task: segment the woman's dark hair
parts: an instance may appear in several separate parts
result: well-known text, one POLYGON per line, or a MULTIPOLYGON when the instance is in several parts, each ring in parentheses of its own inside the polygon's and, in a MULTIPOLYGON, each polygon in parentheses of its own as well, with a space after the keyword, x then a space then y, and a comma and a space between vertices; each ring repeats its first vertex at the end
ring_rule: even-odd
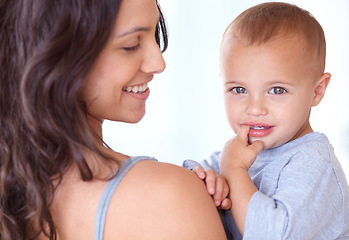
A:
MULTIPOLYGON (((100 154, 94 145, 93 134, 88 124, 85 104, 81 97, 80 90, 86 75, 106 43, 112 30, 121 0, 57 0, 53 1, 27 0, 0 0, 0 239, 34 239, 42 232, 50 239, 57 239, 56 229, 49 210, 56 186, 53 182, 61 179, 62 175, 70 166, 75 165, 79 168, 82 180, 87 181, 93 179, 93 174, 80 149, 85 149, 100 154)), ((167 36, 164 18, 158 5, 160 17, 156 30, 156 42, 163 45, 163 52, 167 47, 167 36)))

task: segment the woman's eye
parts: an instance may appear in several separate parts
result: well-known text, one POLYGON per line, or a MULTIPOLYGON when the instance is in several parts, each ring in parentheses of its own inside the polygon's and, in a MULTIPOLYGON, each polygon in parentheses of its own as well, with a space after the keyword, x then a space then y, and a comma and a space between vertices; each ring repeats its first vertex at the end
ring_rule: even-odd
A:
POLYGON ((128 52, 132 52, 137 50, 140 46, 138 43, 137 45, 130 47, 124 47, 123 49, 128 52))
POLYGON ((269 93, 274 94, 282 94, 286 92, 286 90, 284 88, 280 87, 272 87, 274 88, 270 89, 269 93))
POLYGON ((238 94, 242 94, 247 93, 247 90, 245 88, 241 87, 235 87, 231 89, 231 91, 238 94))

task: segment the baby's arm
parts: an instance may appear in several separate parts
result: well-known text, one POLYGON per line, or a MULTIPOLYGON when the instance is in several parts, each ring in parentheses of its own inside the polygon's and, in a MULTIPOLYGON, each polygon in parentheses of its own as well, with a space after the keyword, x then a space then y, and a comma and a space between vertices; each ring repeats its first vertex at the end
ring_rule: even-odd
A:
POLYGON ((231 201, 228 197, 229 191, 229 187, 226 180, 225 180, 223 176, 216 172, 211 169, 207 169, 205 170, 199 165, 192 170, 198 175, 198 177, 205 181, 206 185, 206 188, 208 192, 212 197, 216 206, 221 208, 222 209, 227 210, 231 208, 231 201))
POLYGON ((263 142, 257 141, 251 144, 248 143, 248 136, 249 126, 241 126, 236 137, 227 142, 222 152, 220 163, 220 171, 222 175, 227 181, 230 188, 230 192, 229 196, 232 202, 232 206, 231 211, 236 225, 242 236, 243 234, 246 215, 249 202, 253 194, 258 191, 251 179, 248 173, 248 170, 263 147, 263 142))

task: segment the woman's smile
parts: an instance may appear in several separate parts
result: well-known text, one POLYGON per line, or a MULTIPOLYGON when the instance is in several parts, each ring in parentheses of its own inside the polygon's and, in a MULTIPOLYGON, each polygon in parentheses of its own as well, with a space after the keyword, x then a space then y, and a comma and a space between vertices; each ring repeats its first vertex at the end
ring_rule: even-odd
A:
POLYGON ((125 87, 121 90, 131 93, 129 92, 136 93, 141 93, 145 92, 148 88, 148 83, 143 83, 145 84, 135 85, 137 86, 131 86, 125 87))

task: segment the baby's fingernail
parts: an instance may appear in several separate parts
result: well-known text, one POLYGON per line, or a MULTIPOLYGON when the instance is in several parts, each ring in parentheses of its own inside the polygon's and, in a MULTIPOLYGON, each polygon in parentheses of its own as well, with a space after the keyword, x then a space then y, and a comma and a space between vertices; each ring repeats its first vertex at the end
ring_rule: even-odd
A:
POLYGON ((214 188, 210 188, 209 191, 209 192, 211 195, 214 194, 214 188))
POLYGON ((218 201, 216 201, 214 202, 216 206, 219 206, 220 204, 220 202, 218 201))
POLYGON ((205 178, 205 174, 202 172, 199 173, 200 178, 203 178, 201 179, 205 178))

